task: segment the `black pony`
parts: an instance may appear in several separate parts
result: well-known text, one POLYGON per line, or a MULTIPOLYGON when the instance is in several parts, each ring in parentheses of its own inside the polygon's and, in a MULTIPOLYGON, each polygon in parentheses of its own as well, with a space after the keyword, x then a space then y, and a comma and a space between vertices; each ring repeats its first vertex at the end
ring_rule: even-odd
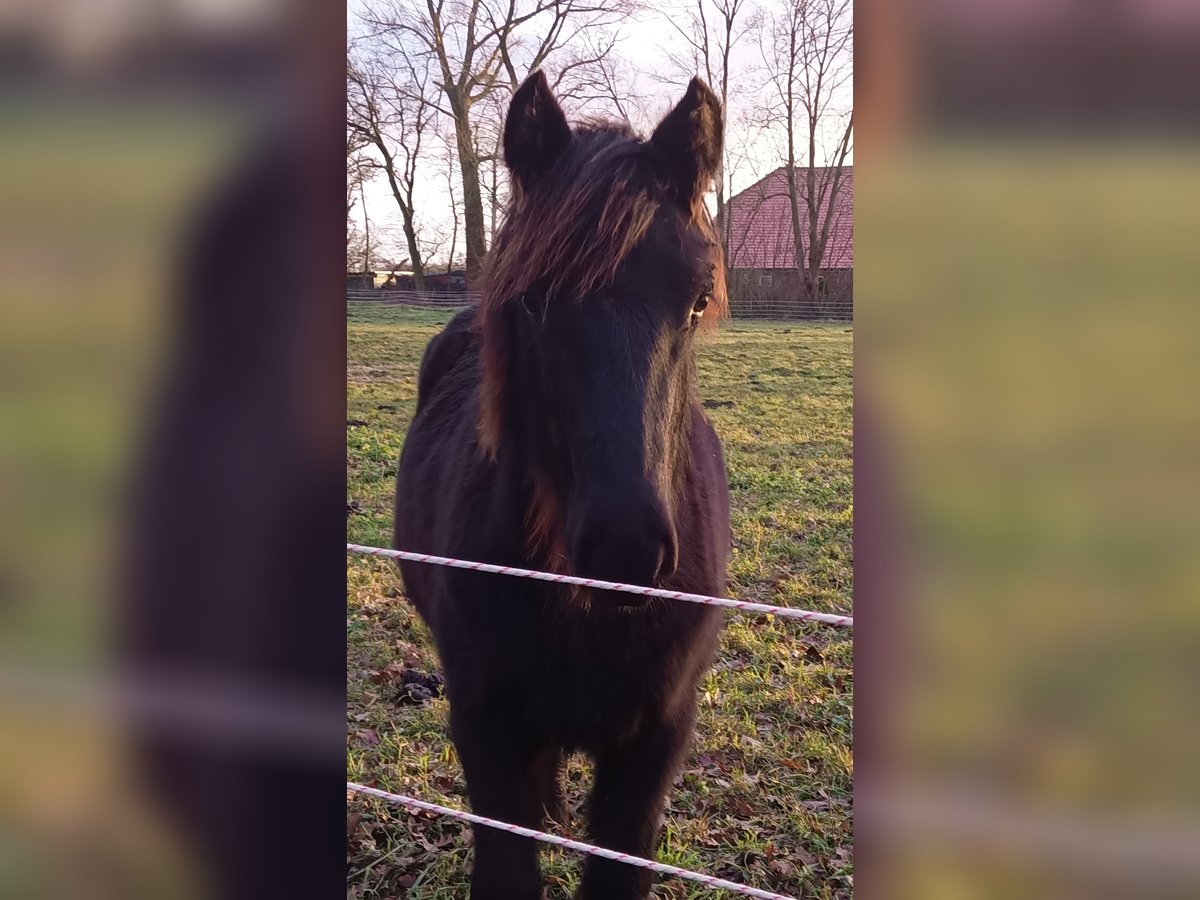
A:
MULTIPOLYGON (((420 371, 418 409, 399 461, 394 545, 403 549, 708 594, 723 593, 730 540, 728 488, 719 439, 696 404, 693 341, 699 328, 725 312, 724 277, 714 228, 702 200, 719 164, 723 129, 719 101, 698 78, 647 141, 613 123, 569 124, 539 71, 514 94, 505 126, 504 149, 513 184, 510 208, 489 259, 482 304, 457 316, 428 346, 420 371)), ((590 837, 602 847, 653 857, 665 794, 688 748, 696 713, 698 681, 713 659, 723 617, 716 608, 402 562, 406 591, 431 629, 445 670, 452 735, 465 771, 472 809, 479 814, 536 828, 546 814, 561 821, 559 773, 565 754, 583 750, 595 760, 595 782, 589 805, 590 837)), ((534 841, 481 826, 476 828, 472 900, 534 900, 543 896, 534 841)), ((622 900, 647 896, 652 876, 640 868, 588 857, 579 896, 588 900, 622 900)))

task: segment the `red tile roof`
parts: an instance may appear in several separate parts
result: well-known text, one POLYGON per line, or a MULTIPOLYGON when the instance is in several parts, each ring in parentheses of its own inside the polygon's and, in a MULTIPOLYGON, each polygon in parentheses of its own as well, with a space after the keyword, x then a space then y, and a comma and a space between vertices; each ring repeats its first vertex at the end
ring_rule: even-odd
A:
MULTIPOLYGON (((730 223, 729 240, 730 268, 795 268, 790 208, 787 198, 787 180, 785 167, 781 167, 758 182, 731 198, 727 205, 730 223)), ((853 166, 844 166, 839 186, 823 268, 853 268, 853 205, 854 189, 853 166)), ((797 169, 797 186, 801 193, 801 225, 807 220, 804 202, 807 169, 797 169)), ((833 169, 819 167, 815 170, 818 196, 822 185, 833 178, 833 169)))

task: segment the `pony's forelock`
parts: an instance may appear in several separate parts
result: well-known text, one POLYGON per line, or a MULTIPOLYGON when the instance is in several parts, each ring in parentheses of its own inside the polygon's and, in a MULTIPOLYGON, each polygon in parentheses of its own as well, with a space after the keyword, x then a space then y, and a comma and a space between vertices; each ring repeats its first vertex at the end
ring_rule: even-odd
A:
MULTIPOLYGON (((483 355, 483 389, 481 398, 480 445, 493 458, 500 443, 504 383, 510 352, 499 318, 505 305, 534 290, 544 304, 566 297, 582 297, 612 283, 621 265, 647 233, 665 198, 646 155, 646 143, 635 136, 626 124, 592 120, 574 128, 571 143, 558 162, 530 188, 514 183, 509 206, 489 255, 479 313, 483 355)), ((718 232, 700 197, 690 206, 690 219, 708 243, 713 265, 713 300, 701 323, 708 329, 727 315, 728 307, 724 268, 718 232)))

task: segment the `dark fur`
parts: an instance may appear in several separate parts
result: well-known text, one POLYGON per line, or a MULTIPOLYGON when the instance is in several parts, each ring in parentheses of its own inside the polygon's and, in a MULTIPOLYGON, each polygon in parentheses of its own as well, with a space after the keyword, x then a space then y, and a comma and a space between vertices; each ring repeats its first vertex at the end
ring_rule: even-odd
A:
MULTIPOLYGON (((719 139, 719 111, 706 88, 693 86, 684 102, 701 106, 700 133, 679 138, 702 145, 701 161, 663 172, 668 154, 616 127, 577 130, 565 141, 557 106, 538 74, 515 96, 504 143, 518 195, 496 246, 492 272, 512 270, 503 248, 527 242, 521 229, 563 233, 527 214, 563 186, 552 172, 596 181, 589 159, 627 157, 627 183, 578 188, 596 203, 619 207, 623 190, 640 213, 653 206, 643 234, 629 247, 614 239, 613 275, 598 284, 551 294, 536 270, 522 296, 490 295, 483 309, 463 311, 430 343, 421 366, 417 413, 404 446, 398 476, 395 543, 399 548, 533 568, 557 568, 709 594, 723 593, 730 542, 728 490, 719 440, 693 398, 693 306, 698 295, 716 291, 708 232, 697 220, 693 187, 719 139), (481 423, 487 403, 499 404, 495 431, 481 447, 481 423), (505 350, 489 357, 482 349, 489 341, 505 350)), ((432 631, 445 672, 452 734, 466 773, 472 808, 483 815, 536 828, 546 812, 561 820, 558 774, 564 754, 582 750, 594 758, 597 772, 589 810, 590 838, 602 846, 653 857, 665 794, 689 746, 696 712, 698 682, 714 657, 723 616, 713 608, 662 600, 643 603, 516 578, 402 563, 407 592, 432 631)), ((487 828, 476 828, 472 900, 537 900, 542 894, 535 842, 487 828)), ((631 900, 647 896, 652 878, 644 870, 588 857, 580 896, 589 900, 631 900)))

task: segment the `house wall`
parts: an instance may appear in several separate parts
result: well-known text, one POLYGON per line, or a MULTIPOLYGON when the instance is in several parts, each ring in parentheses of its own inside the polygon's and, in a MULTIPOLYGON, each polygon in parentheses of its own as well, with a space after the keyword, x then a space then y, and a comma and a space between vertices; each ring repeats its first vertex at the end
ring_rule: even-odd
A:
POLYGON ((823 269, 824 289, 816 304, 805 301, 800 271, 793 269, 734 269, 729 272, 728 280, 731 314, 736 317, 807 318, 851 319, 853 311, 853 269, 823 269))

